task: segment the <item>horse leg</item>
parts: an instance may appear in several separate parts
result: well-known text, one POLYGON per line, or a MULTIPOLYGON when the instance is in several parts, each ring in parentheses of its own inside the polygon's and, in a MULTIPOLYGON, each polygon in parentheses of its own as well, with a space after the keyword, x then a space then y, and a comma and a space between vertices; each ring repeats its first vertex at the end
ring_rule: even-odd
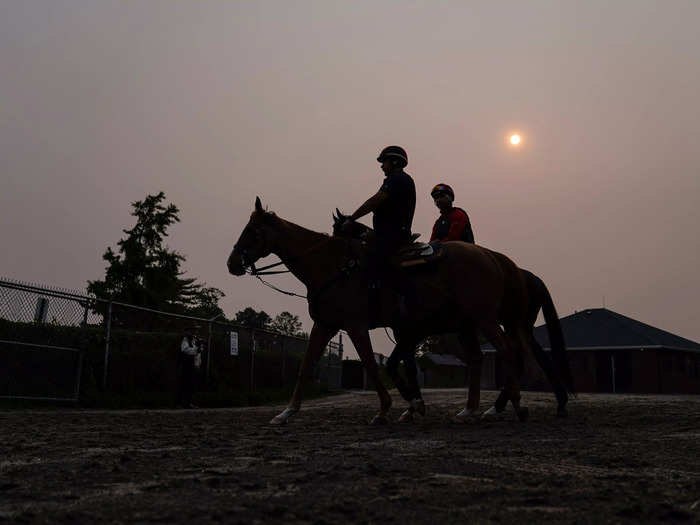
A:
POLYGON ((403 354, 404 358, 404 367, 408 383, 410 408, 410 412, 418 412, 421 416, 425 416, 426 411, 420 388, 418 382, 418 370, 415 357, 415 350, 419 340, 414 338, 407 345, 403 354))
POLYGON ((386 368, 387 372, 403 399, 409 402, 413 399, 412 394, 406 382, 399 372, 398 370, 400 362, 406 360, 405 351, 403 341, 399 339, 391 354, 387 360, 386 368))
MULTIPOLYGON (((527 408, 520 408, 520 394, 518 368, 516 356, 512 341, 506 335, 497 323, 486 323, 480 326, 482 332, 494 347, 504 367, 504 390, 506 398, 510 400, 520 420, 524 421, 528 415, 527 408)), ((488 416, 500 411, 495 407, 493 407, 483 414, 488 416)))
POLYGON ((465 408, 456 415, 457 418, 463 420, 475 415, 478 411, 480 403, 480 388, 483 357, 475 330, 467 330, 459 333, 459 340, 461 344, 468 369, 468 395, 465 408))
POLYGON ((331 339, 339 330, 332 328, 314 322, 309 338, 307 347, 298 375, 293 395, 286 409, 271 420, 269 424, 278 425, 282 425, 287 423, 288 419, 299 411, 301 406, 302 389, 309 379, 314 365, 318 360, 331 339))
POLYGON ((563 384, 555 372, 553 367, 553 363, 549 355, 547 355, 532 334, 530 333, 528 337, 529 343, 533 351, 536 360, 540 367, 543 371, 554 391, 558 403, 557 410, 557 417, 567 417, 568 413, 566 407, 568 400, 568 394, 563 384))
POLYGON ((413 421, 413 413, 417 411, 422 415, 425 415, 425 407, 417 380, 417 368, 415 358, 415 351, 416 341, 414 337, 408 338, 404 335, 400 335, 396 346, 387 362, 387 371, 403 399, 409 403, 409 408, 403 412, 399 418, 399 422, 409 422, 413 421), (398 370, 399 362, 403 360, 406 379, 405 381, 398 370))
POLYGON ((392 403, 391 397, 381 381, 379 375, 377 365, 375 361, 368 330, 366 327, 358 328, 345 327, 362 361, 370 380, 374 383, 380 402, 380 410, 370 424, 381 424, 388 423, 388 419, 387 415, 392 403))
MULTIPOLYGON (((524 360, 530 349, 528 337, 529 333, 525 328, 523 324, 518 324, 511 330, 507 330, 507 336, 511 350, 514 354, 514 360, 516 365, 515 372, 518 383, 524 372, 524 360)), ((515 398, 511 398, 511 402, 520 421, 526 421, 529 415, 529 409, 520 405, 520 394, 515 398)))

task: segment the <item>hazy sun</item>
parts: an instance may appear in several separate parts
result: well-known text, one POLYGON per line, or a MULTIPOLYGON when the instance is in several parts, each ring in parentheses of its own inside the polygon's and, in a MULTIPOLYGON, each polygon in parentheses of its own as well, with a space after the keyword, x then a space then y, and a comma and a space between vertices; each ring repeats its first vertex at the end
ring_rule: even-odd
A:
POLYGON ((512 145, 516 145, 520 144, 521 140, 521 139, 520 135, 516 134, 515 134, 510 137, 510 142, 512 145))

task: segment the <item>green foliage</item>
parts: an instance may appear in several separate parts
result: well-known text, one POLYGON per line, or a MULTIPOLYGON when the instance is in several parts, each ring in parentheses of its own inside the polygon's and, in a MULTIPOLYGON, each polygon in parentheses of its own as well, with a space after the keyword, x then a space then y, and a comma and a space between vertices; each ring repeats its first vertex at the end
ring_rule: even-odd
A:
MULTIPOLYGON (((104 280, 88 281, 88 291, 98 297, 154 309, 205 317, 211 317, 223 313, 217 302, 225 295, 221 290, 198 283, 195 278, 184 278, 182 267, 186 257, 164 245, 164 238, 168 236, 168 227, 179 221, 179 209, 173 204, 165 204, 165 195, 162 191, 155 195, 148 195, 144 200, 132 203, 132 216, 136 217, 136 224, 131 230, 123 230, 126 237, 117 242, 117 253, 109 246, 102 258, 108 263, 104 280)), ((97 306, 101 313, 105 306, 97 306)))
POLYGON ((302 329, 302 324, 298 316, 294 315, 287 311, 284 311, 277 315, 270 325, 270 330, 284 335, 301 336, 302 334, 301 327, 302 329))
POLYGON ((265 312, 261 310, 259 312, 250 307, 246 307, 245 309, 240 311, 235 314, 234 322, 240 325, 248 328, 269 329, 272 322, 271 317, 265 312))
POLYGON ((417 346, 416 350, 416 354, 418 358, 422 357, 426 352, 437 353, 443 353, 442 348, 441 336, 437 335, 433 335, 426 338, 421 341, 417 346))

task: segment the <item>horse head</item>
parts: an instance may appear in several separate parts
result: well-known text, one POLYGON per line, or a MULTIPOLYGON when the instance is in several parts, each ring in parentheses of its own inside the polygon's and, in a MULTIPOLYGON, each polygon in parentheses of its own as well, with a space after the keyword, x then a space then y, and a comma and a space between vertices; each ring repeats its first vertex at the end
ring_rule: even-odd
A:
POLYGON ((366 226, 356 221, 353 221, 349 230, 343 230, 342 225, 349 217, 348 215, 344 215, 337 207, 334 215, 333 213, 333 234, 334 236, 359 239, 366 235, 371 230, 366 226))
POLYGON ((268 212, 263 209, 260 199, 256 196, 255 207, 248 223, 243 230, 227 261, 227 266, 230 273, 239 276, 244 274, 247 267, 253 266, 256 261, 270 254, 273 246, 274 232, 271 227, 277 218, 274 213, 268 212))

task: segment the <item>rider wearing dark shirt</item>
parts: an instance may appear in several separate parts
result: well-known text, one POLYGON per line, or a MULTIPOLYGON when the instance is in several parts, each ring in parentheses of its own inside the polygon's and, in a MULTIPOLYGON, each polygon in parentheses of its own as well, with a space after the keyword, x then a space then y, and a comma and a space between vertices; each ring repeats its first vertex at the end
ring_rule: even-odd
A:
POLYGON ((372 296, 370 302, 372 307, 377 301, 377 291, 381 286, 381 281, 385 280, 397 291, 406 297, 406 302, 410 303, 413 298, 412 284, 391 268, 390 263, 391 257, 401 245, 409 243, 411 239, 411 229, 416 203, 415 185, 412 177, 403 171, 408 162, 407 155, 404 149, 398 146, 388 146, 382 150, 377 159, 385 176, 385 180, 378 191, 349 216, 344 226, 349 229, 351 222, 373 212, 373 223, 376 241, 374 253, 369 268, 370 291, 372 296))
POLYGON ((377 236, 398 243, 410 242, 412 222, 416 203, 415 185, 412 177, 402 170, 387 174, 386 178, 379 191, 386 194, 388 198, 374 211, 373 220, 373 226, 377 236))
POLYGON ((434 224, 431 236, 430 241, 452 241, 457 240, 470 243, 474 243, 474 237, 469 218, 466 212, 460 208, 453 206, 454 198, 454 193, 451 187, 445 184, 437 184, 430 193, 436 205, 440 210, 440 216, 434 224))

